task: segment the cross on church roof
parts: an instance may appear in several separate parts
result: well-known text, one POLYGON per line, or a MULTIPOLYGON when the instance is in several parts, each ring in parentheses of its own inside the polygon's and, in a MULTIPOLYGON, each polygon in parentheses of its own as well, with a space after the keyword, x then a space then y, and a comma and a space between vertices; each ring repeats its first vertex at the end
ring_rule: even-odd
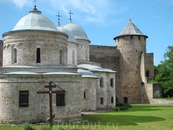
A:
POLYGON ((60 17, 62 17, 59 13, 58 11, 58 15, 56 15, 58 18, 58 26, 60 26, 60 17))
POLYGON ((73 14, 70 9, 70 12, 67 14, 70 14, 70 22, 72 22, 71 15, 73 14))

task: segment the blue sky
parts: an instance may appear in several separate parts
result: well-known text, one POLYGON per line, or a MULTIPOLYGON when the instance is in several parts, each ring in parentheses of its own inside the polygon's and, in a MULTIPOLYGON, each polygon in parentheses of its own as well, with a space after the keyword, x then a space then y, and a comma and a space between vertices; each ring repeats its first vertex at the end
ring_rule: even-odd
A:
MULTIPOLYGON (((161 60, 165 60, 163 56, 168 46, 173 46, 173 0, 37 0, 36 3, 38 10, 42 11, 42 15, 48 17, 56 26, 58 23, 56 15, 59 13, 58 12, 62 15, 61 20, 61 25, 66 25, 69 21, 69 16, 68 12, 71 10, 73 14, 72 19, 73 23, 78 25, 84 29, 88 36, 91 41, 91 45, 98 45, 115 46, 115 41, 112 39, 120 33, 130 20, 130 15, 133 15, 132 22, 139 28, 141 32, 149 37, 147 40, 147 53, 154 52, 154 64, 157 65, 159 64, 161 60)), ((0 0, 0 34, 11 31, 20 18, 28 14, 31 9, 32 11, 34 4, 33 0, 0 0)), ((0 39, 4 39, 1 36, 0 39)))

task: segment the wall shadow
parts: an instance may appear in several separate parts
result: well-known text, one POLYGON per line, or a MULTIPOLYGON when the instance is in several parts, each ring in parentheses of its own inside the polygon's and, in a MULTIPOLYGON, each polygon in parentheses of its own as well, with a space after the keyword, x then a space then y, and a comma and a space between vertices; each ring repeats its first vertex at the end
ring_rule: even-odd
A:
POLYGON ((87 122, 85 121, 87 121, 93 124, 95 123, 96 124, 100 123, 100 125, 107 125, 109 123, 114 123, 114 124, 118 123, 118 126, 131 125, 137 125, 137 123, 141 123, 154 122, 162 121, 166 120, 166 119, 154 116, 141 116, 125 115, 101 115, 98 114, 94 115, 86 115, 83 117, 83 121, 87 122))

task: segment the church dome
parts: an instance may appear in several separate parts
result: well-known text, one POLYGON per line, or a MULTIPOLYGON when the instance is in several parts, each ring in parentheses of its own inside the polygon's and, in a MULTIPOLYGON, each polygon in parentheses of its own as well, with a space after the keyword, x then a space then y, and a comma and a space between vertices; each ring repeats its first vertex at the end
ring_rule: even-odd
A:
POLYGON ((68 36, 68 41, 71 42, 76 43, 76 40, 73 34, 67 29, 61 26, 57 26, 57 28, 60 32, 68 34, 69 38, 68 36))
POLYGON ((63 26, 65 28, 71 31, 72 33, 75 37, 77 39, 89 40, 84 30, 80 27, 76 25, 71 22, 63 26))
POLYGON ((31 10, 29 14, 21 18, 15 26, 12 31, 28 30, 34 30, 49 31, 53 31, 58 32, 58 31, 55 25, 53 24, 51 20, 50 20, 46 17, 42 15, 41 16, 41 11, 38 11, 36 7, 36 5, 32 11, 31 10))

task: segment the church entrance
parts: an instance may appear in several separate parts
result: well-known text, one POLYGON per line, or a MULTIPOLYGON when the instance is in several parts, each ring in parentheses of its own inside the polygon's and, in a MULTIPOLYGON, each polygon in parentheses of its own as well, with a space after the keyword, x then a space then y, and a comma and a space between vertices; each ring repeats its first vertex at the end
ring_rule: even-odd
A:
POLYGON ((126 97, 124 97, 124 104, 128 104, 128 98, 126 97))

